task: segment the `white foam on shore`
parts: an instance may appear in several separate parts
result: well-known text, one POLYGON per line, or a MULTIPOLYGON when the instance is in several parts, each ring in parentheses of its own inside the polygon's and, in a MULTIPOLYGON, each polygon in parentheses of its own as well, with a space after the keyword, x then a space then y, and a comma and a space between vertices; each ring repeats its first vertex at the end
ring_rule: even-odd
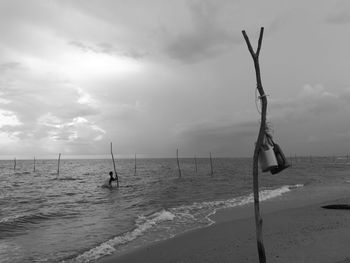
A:
POLYGON ((90 262, 98 259, 104 256, 112 254, 116 249, 117 246, 125 244, 135 239, 143 234, 144 232, 153 227, 161 222, 174 220, 175 215, 170 212, 163 209, 163 210, 154 213, 148 216, 143 215, 136 219, 136 227, 131 231, 125 233, 121 235, 107 241, 96 247, 95 247, 73 259, 71 262, 90 262))
MULTIPOLYGON (((203 216, 203 212, 207 214, 204 215, 210 226, 210 224, 216 223, 210 219, 210 215, 211 216, 221 209, 231 208, 239 206, 247 205, 248 204, 253 203, 254 199, 253 193, 246 195, 237 197, 226 200, 212 201, 198 203, 194 203, 191 205, 183 206, 176 208, 171 209, 176 215, 180 214, 185 215, 187 214, 188 217, 199 217, 203 216)), ((275 189, 271 189, 261 190, 259 193, 260 201, 263 201, 278 197, 294 189, 305 186, 302 184, 298 184, 294 185, 286 185, 275 189)))
MULTIPOLYGON (((115 252, 118 246, 126 244, 140 237, 150 230, 162 224, 169 223, 168 228, 175 228, 184 231, 205 226, 208 226, 216 222, 210 219, 210 216, 214 214, 220 209, 231 208, 248 204, 253 203, 254 198, 252 193, 247 195, 237 197, 226 200, 199 202, 201 203, 196 202, 190 205, 186 205, 166 210, 164 209, 149 215, 140 215, 135 221, 135 227, 134 229, 107 241, 89 250, 69 261, 70 262, 89 262, 94 261, 104 256, 109 255, 115 252)), ((268 189, 260 191, 260 201, 263 201, 278 197, 292 190, 304 186, 301 184, 295 185, 287 185, 274 189, 268 189)), ((174 230, 173 232, 170 231, 167 238, 171 237, 178 233, 174 230)))

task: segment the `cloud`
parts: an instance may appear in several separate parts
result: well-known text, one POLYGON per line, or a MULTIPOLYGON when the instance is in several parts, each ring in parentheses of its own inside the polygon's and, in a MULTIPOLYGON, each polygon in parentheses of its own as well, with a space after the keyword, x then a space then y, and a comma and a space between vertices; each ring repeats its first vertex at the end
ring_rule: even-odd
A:
POLYGON ((326 22, 328 22, 330 24, 345 24, 350 23, 350 13, 348 11, 344 10, 334 14, 330 15, 326 18, 326 22))
POLYGON ((106 132, 95 124, 82 117, 73 118, 73 120, 65 123, 60 121, 56 116, 53 116, 50 112, 38 119, 39 128, 43 127, 46 128, 47 136, 53 140, 58 141, 65 141, 68 143, 81 142, 85 142, 91 140, 100 140, 106 132))
POLYGON ((71 144, 84 143, 90 146, 91 142, 101 140, 106 132, 90 119, 100 114, 99 103, 92 95, 82 88, 69 82, 54 78, 48 78, 45 72, 35 72, 29 68, 25 71, 18 72, 14 71, 9 71, 0 77, 1 94, 5 99, 0 100, 1 109, 0 112, 2 147, 1 153, 8 150, 5 146, 14 143, 13 148, 25 148, 27 144, 29 152, 31 144, 33 148, 36 141, 40 143, 45 142, 42 146, 38 147, 42 150, 47 149, 45 145, 52 143, 50 150, 57 150, 57 147, 67 147, 68 150, 71 144), (17 146, 16 142, 22 142, 17 146), (54 143, 60 141, 62 144, 54 143))
POLYGON ((8 62, 0 64, 0 72, 2 72, 2 73, 9 70, 21 69, 22 67, 21 63, 17 62, 8 62))
POLYGON ((188 28, 192 28, 186 32, 182 32, 177 35, 172 37, 166 47, 166 51, 169 55, 171 57, 187 63, 193 63, 219 54, 225 51, 233 45, 241 42, 241 36, 234 33, 229 30, 228 31, 226 26, 219 23, 218 18, 220 14, 219 6, 213 2, 205 1, 198 1, 189 5, 190 14, 193 22, 188 28))
POLYGON ((138 51, 139 50, 129 48, 129 49, 122 48, 118 48, 116 47, 112 44, 104 42, 93 45, 86 44, 82 42, 78 41, 71 41, 70 40, 69 45, 73 46, 79 49, 84 52, 88 52, 101 53, 110 55, 114 55, 135 59, 141 59, 145 57, 146 53, 138 51))
POLYGON ((248 156, 253 146, 253 143, 256 138, 258 130, 258 123, 254 121, 237 122, 233 120, 229 121, 207 121, 194 123, 190 123, 178 125, 176 132, 177 137, 182 150, 183 151, 192 154, 198 154, 203 155, 210 151, 222 154, 224 156, 248 156))
MULTIPOLYGON (((286 99, 278 99, 268 98, 268 121, 271 126, 275 141, 280 144, 286 154, 298 152, 304 154, 316 153, 320 154, 338 150, 340 151, 346 148, 348 144, 340 143, 345 139, 350 139, 350 124, 346 120, 350 113, 350 89, 344 89, 337 92, 331 91, 320 84, 313 85, 305 84, 293 97, 286 99)), ((248 156, 252 154, 259 126, 259 118, 249 120, 249 118, 246 114, 244 119, 234 119, 222 121, 201 121, 193 123, 184 123, 177 126, 175 134, 177 145, 184 154, 199 154, 204 155, 210 151, 219 153, 225 156, 248 156)))
POLYGON ((282 99, 277 100, 271 99, 269 103, 268 110, 272 118, 275 118, 287 120, 309 120, 316 117, 328 117, 332 114, 334 114, 344 109, 349 108, 346 101, 348 91, 344 90, 339 94, 326 90, 323 86, 319 84, 315 85, 305 84, 296 96, 292 98, 282 100, 282 99))
POLYGON ((345 24, 350 23, 350 12, 349 10, 350 6, 349 2, 345 0, 341 1, 338 1, 335 6, 333 10, 331 11, 332 13, 326 16, 325 21, 329 24, 335 24, 333 25, 341 24, 345 24))
POLYGON ((0 109, 0 128, 1 128, 5 126, 18 126, 22 124, 18 119, 16 115, 12 112, 7 110, 0 109))
POLYGON ((91 148, 93 142, 101 140, 106 132, 106 131, 87 119, 82 117, 76 117, 67 122, 62 121, 61 119, 51 113, 47 113, 39 117, 34 124, 29 128, 21 128, 19 129, 13 125, 11 126, 2 127, 1 132, 3 139, 2 144, 6 146, 8 144, 17 141, 22 143, 21 148, 26 145, 31 145, 36 144, 37 149, 48 151, 58 151, 59 149, 63 153, 69 153, 76 149, 77 145, 85 147, 89 146, 91 148), (43 144, 44 141, 47 144, 43 144))
POLYGON ((320 84, 313 85, 305 84, 294 96, 287 99, 278 99, 268 98, 268 120, 272 125, 272 129, 278 141, 279 140, 289 154, 297 152, 301 154, 328 154, 334 152, 340 152, 347 151, 348 145, 344 139, 350 140, 350 125, 347 119, 350 113, 350 89, 346 88, 336 91, 326 88, 320 84))

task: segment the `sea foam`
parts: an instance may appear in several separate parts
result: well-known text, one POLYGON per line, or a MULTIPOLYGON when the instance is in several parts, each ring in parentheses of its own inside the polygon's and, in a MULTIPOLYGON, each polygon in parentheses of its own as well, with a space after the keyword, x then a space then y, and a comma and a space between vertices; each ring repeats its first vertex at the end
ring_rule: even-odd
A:
POLYGON ((116 251, 116 247, 127 243, 135 239, 140 236, 146 231, 161 222, 174 220, 175 215, 170 212, 163 209, 163 210, 154 213, 148 216, 142 215, 137 218, 135 224, 135 228, 131 231, 125 233, 107 241, 85 252, 71 261, 74 262, 90 262, 107 255, 111 254, 116 251))
MULTIPOLYGON (((158 240, 169 238, 183 232, 196 228, 208 226, 216 222, 209 218, 220 209, 230 208, 249 204, 254 201, 253 194, 251 194, 240 196, 225 200, 202 202, 196 202, 190 205, 185 205, 173 208, 163 209, 149 215, 140 215, 135 221, 135 228, 132 230, 117 236, 87 251, 73 259, 69 260, 69 262, 89 262, 94 261, 104 256, 109 255, 117 251, 118 247, 129 243, 146 234, 150 231, 162 230, 166 229, 168 232, 163 234, 158 240), (159 226, 163 224, 163 228, 159 226)), ((280 196, 292 190, 304 186, 301 184, 295 185, 287 185, 274 189, 266 189, 260 191, 260 200, 263 201, 280 196)), ((154 241, 154 238, 150 238, 147 240, 154 241)))

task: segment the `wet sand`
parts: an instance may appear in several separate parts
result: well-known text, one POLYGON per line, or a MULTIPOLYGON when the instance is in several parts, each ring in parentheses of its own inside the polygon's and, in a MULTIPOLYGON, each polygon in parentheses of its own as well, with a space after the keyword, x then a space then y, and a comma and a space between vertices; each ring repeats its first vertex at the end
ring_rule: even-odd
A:
MULTIPOLYGON (((325 209, 320 206, 332 204, 350 204, 350 193, 334 191, 330 194, 319 196, 311 194, 312 198, 307 199, 308 192, 304 190, 295 199, 285 196, 270 202, 264 202, 261 207, 263 214, 263 235, 267 262, 316 262, 321 263, 332 262, 343 263, 350 262, 350 210, 343 210, 325 209)), ((255 224, 253 216, 253 207, 249 205, 244 207, 236 208, 218 213, 214 218, 217 223, 206 228, 194 230, 164 241, 158 242, 123 255, 105 257, 100 262, 111 262, 132 263, 143 262, 161 263, 180 262, 185 263, 194 262, 258 262, 255 232, 255 224)))

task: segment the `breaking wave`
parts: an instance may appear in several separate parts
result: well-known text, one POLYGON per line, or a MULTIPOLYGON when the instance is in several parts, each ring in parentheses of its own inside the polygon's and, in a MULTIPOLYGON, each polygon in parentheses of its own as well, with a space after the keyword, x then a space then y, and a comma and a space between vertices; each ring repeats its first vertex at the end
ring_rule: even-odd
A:
MULTIPOLYGON (((198 228, 208 226, 215 222, 209 217, 214 214, 220 209, 230 208, 249 204, 253 202, 253 194, 249 194, 225 200, 202 202, 197 202, 190 205, 186 205, 167 209, 163 209, 149 215, 140 215, 135 221, 135 227, 131 230, 115 237, 83 253, 72 259, 62 262, 91 262, 105 256, 116 252, 120 247, 125 246, 132 242, 137 242, 137 239, 142 238, 143 242, 140 242, 139 246, 145 242, 152 242, 166 239, 189 230, 198 228)), ((280 196, 292 190, 304 186, 301 184, 295 185, 287 185, 274 189, 268 189, 260 191, 260 200, 263 201, 280 196)))

